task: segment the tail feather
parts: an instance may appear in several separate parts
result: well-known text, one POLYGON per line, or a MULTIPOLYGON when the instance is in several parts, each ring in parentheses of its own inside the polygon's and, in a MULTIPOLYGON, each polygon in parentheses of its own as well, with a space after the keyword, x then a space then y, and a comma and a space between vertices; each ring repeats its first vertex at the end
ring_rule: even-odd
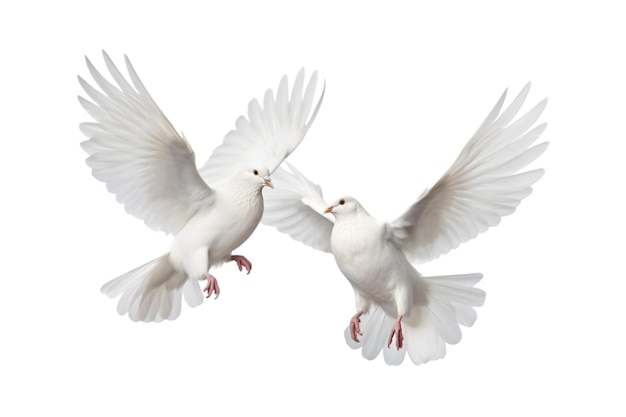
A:
POLYGON ((405 339, 405 346, 411 360, 416 366, 430 361, 439 359, 444 357, 446 353, 446 344, 443 338, 439 334, 435 324, 436 320, 433 314, 427 308, 421 307, 419 312, 421 319, 417 325, 407 322, 403 327, 403 331, 405 339))
POLYGON ((156 260, 147 263, 112 280, 104 284, 101 288, 101 292, 107 295, 111 298, 114 298, 122 294, 127 287, 132 284, 133 278, 137 276, 141 276, 145 274, 152 266, 152 265, 156 260))
POLYGON ((473 287, 477 282, 475 275, 478 275, 478 280, 483 276, 480 274, 468 274, 468 279, 465 281, 458 279, 464 275, 453 276, 453 279, 448 279, 450 276, 434 277, 420 277, 425 281, 429 291, 429 296, 448 302, 475 307, 481 306, 484 302, 485 294, 483 290, 473 287))
POLYGON ((420 291, 409 315, 402 320, 404 345, 399 351, 393 343, 389 349, 385 345, 396 317, 387 316, 380 306, 374 306, 361 317, 361 344, 351 340, 349 327, 344 333, 348 345, 354 349, 362 348, 362 356, 369 360, 375 359, 382 349, 385 362, 391 365, 400 365, 407 352, 413 363, 417 365, 445 357, 447 344, 457 344, 462 336, 460 325, 471 327, 477 318, 475 308, 484 304, 485 294, 483 290, 473 287, 482 277, 481 273, 444 276, 418 277, 422 285, 416 285, 416 291, 420 291))
POLYGON ((407 351, 406 346, 399 350, 392 345, 389 349, 387 346, 384 346, 383 351, 383 356, 386 363, 390 365, 396 366, 400 365, 403 361, 407 351))
POLYGON ((197 281, 186 278, 185 274, 173 268, 169 260, 169 253, 149 262, 110 281, 102 286, 101 292, 113 298, 121 295, 117 307, 117 312, 121 315, 127 314, 132 321, 157 322, 176 319, 181 313, 181 302, 184 294, 186 302, 192 307, 196 307, 202 303, 202 294, 197 281))
POLYGON ((457 321, 462 325, 466 327, 471 327, 477 319, 477 315, 476 311, 473 307, 465 305, 454 303, 455 308, 456 312, 457 321))
POLYGON ((186 303, 191 307, 196 307, 203 303, 204 298, 199 286, 196 281, 192 280, 186 280, 183 286, 182 290, 186 303))
POLYGON ((370 320, 364 322, 364 324, 361 328, 361 331, 365 334, 372 333, 373 337, 363 339, 362 348, 362 353, 365 358, 370 359, 374 359, 379 353, 387 337, 381 331, 382 328, 386 328, 387 317, 383 314, 373 314, 370 320))
MULTIPOLYGON (((452 303, 434 297, 429 299, 428 305, 424 308, 428 310, 430 321, 433 324, 437 334, 448 344, 455 344, 459 342, 462 336, 459 324, 456 319, 456 311, 452 303)), ((423 314, 426 312, 422 311, 420 312, 423 314)))

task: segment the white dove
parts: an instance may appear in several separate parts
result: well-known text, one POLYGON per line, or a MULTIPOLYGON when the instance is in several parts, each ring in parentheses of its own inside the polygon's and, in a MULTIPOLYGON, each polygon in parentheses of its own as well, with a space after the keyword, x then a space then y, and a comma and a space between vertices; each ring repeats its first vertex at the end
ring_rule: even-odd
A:
POLYGON ((243 115, 236 122, 236 130, 229 132, 200 171, 196 167, 194 154, 187 140, 176 131, 155 103, 135 72, 127 57, 125 57, 130 82, 121 74, 107 54, 103 52, 105 64, 117 86, 106 80, 86 58, 89 71, 102 92, 97 91, 79 76, 79 83, 93 102, 79 97, 80 103, 96 122, 81 123, 80 129, 89 139, 80 144, 89 155, 86 161, 96 179, 105 182, 108 190, 115 194, 128 213, 142 220, 152 229, 175 235, 169 252, 103 285, 101 291, 111 297, 121 296, 117 308, 120 315, 127 314, 134 321, 151 321, 174 320, 180 315, 182 295, 190 307, 197 307, 204 300, 198 281, 206 279, 206 297, 221 293, 217 281, 209 270, 232 259, 249 273, 252 266, 249 260, 231 252, 248 239, 260 221, 264 207, 262 190, 265 186, 274 187, 269 175, 299 145, 315 118, 323 99, 324 89, 310 117, 317 80, 315 71, 304 90, 304 70, 298 72, 290 98, 287 77, 281 79, 275 99, 272 90, 267 90, 262 107, 255 99, 249 103, 247 120, 243 115))
POLYGON ((382 222, 371 216, 355 198, 343 197, 328 205, 324 202, 321 189, 288 163, 292 173, 280 168, 273 174, 283 186, 266 199, 266 208, 262 222, 316 249, 332 253, 339 268, 353 287, 356 303, 356 313, 351 319, 345 333, 347 344, 353 348, 362 347, 362 355, 371 361, 383 350, 386 363, 396 365, 401 364, 407 351, 413 363, 419 364, 444 357, 447 344, 457 344, 461 338, 460 324, 468 327, 473 325, 477 317, 474 307, 483 305, 485 292, 473 286, 483 277, 479 273, 431 277, 421 276, 410 262, 426 262, 437 258, 499 223, 503 216, 511 214, 522 200, 532 192, 531 186, 544 174, 541 169, 518 173, 547 149, 547 142, 530 147, 544 131, 546 123, 532 128, 546 106, 546 99, 516 121, 512 122, 525 100, 530 86, 526 86, 506 110, 499 116, 506 92, 445 174, 394 222, 382 222), (395 337, 395 350, 389 348, 395 337), (327 217, 324 213, 333 213, 334 219, 327 217))

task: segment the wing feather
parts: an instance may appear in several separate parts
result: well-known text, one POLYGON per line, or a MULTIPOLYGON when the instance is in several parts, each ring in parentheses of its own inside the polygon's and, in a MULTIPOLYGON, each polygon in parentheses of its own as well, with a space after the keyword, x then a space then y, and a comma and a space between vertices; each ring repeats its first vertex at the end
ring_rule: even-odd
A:
POLYGON ((89 139, 81 143, 82 148, 88 153, 87 164, 92 170, 93 176, 106 184, 108 190, 113 193, 129 214, 141 219, 151 228, 175 235, 200 207, 211 205, 215 192, 201 179, 195 164, 195 156, 188 142, 178 134, 151 97, 126 56, 125 60, 131 82, 123 76, 108 55, 103 51, 105 64, 116 85, 108 81, 86 57, 87 67, 99 91, 79 76, 79 83, 92 101, 79 96, 79 102, 95 121, 80 124, 80 129, 89 139))
POLYGON ((280 167, 276 169, 273 175, 275 182, 282 185, 265 196, 265 208, 262 222, 267 225, 275 227, 281 232, 287 234, 294 239, 314 248, 326 252, 331 252, 330 245, 330 238, 334 221, 322 213, 327 206, 323 199, 321 187, 311 182, 292 165, 286 162, 290 171, 280 167))
POLYGON ((514 122, 529 93, 530 84, 527 84, 507 108, 500 114, 506 95, 505 91, 485 120, 465 146, 454 163, 433 187, 425 193, 400 217, 388 225, 388 238, 401 247, 410 259, 419 262, 426 262, 439 257, 499 223, 502 217, 513 213, 522 200, 532 192, 532 185, 542 177, 544 171, 539 169, 518 173, 542 154, 548 146, 547 142, 532 146, 545 130, 546 123, 533 127, 545 109, 548 100, 543 100, 514 122))
POLYGON ((264 94, 262 106, 255 98, 248 105, 247 117, 241 116, 236 120, 235 128, 226 135, 221 145, 216 148, 200 171, 202 178, 210 184, 224 183, 242 167, 263 164, 272 172, 297 148, 315 119, 321 105, 325 90, 325 86, 311 114, 312 105, 317 85, 317 72, 313 72, 305 89, 304 86, 305 72, 302 68, 297 75, 290 96, 287 76, 282 76, 275 97, 271 88, 264 94))

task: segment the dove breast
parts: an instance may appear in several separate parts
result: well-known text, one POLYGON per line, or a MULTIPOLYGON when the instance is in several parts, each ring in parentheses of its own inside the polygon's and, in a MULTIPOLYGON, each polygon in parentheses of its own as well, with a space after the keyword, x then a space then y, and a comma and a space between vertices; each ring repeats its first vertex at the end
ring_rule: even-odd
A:
POLYGON ((373 301, 385 304, 394 297, 392 295, 399 281, 403 281, 407 275, 408 269, 413 270, 401 251, 385 238, 385 224, 368 215, 355 215, 353 216, 337 216, 331 236, 331 249, 339 268, 355 289, 373 301))

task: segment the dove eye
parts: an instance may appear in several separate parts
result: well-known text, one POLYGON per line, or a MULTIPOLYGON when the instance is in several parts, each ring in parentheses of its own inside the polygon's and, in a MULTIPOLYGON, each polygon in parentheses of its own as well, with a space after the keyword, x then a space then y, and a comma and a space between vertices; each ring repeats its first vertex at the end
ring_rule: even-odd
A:
POLYGON ((345 204, 345 200, 343 199, 342 198, 339 202, 340 205, 344 205, 345 204))
POLYGON ((255 169, 253 172, 253 174, 258 176, 259 174, 258 170, 255 169))

